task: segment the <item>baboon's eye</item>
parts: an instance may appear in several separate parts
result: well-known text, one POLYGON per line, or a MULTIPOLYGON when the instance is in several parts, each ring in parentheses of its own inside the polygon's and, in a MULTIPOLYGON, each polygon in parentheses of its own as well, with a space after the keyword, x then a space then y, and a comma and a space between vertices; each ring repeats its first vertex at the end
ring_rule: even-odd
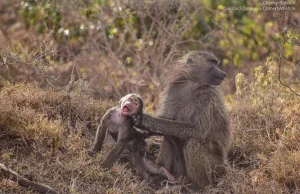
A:
POLYGON ((192 61, 189 57, 187 60, 187 64, 193 63, 192 62, 192 61))
POLYGON ((214 64, 218 64, 218 60, 214 59, 209 59, 208 61, 214 64))

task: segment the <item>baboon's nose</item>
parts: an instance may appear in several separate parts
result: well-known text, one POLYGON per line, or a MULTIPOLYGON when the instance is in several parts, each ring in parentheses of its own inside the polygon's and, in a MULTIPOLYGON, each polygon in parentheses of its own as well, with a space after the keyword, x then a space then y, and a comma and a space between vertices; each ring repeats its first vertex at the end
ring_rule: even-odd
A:
POLYGON ((224 72, 223 73, 223 80, 225 78, 227 74, 224 72))

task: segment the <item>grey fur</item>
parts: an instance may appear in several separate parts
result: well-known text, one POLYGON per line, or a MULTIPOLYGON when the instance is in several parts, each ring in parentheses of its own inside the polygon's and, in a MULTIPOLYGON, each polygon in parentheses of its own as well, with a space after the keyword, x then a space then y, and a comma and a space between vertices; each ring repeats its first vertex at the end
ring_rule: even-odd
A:
POLYGON ((174 183, 175 179, 164 167, 158 166, 144 157, 146 150, 147 145, 145 139, 146 138, 155 134, 153 133, 143 133, 139 132, 134 129, 132 120, 130 119, 129 115, 139 112, 142 113, 143 102, 140 96, 133 94, 128 94, 120 100, 120 107, 114 107, 108 110, 103 117, 97 131, 93 148, 89 151, 89 155, 94 155, 94 153, 98 151, 100 152, 107 132, 113 137, 116 142, 116 144, 112 150, 102 164, 102 167, 106 168, 110 168, 113 164, 119 157, 123 150, 127 146, 130 151, 130 157, 134 167, 137 171, 138 175, 143 179, 148 180, 148 172, 154 174, 158 174, 164 176, 174 183), (122 114, 122 107, 127 106, 129 111, 127 116, 122 114))
POLYGON ((162 143, 158 159, 157 158, 158 165, 162 165, 172 174, 176 176, 186 176, 193 184, 193 186, 202 188, 210 184, 214 178, 224 172, 222 166, 227 158, 227 153, 230 145, 231 133, 228 116, 224 104, 222 95, 217 87, 223 80, 226 74, 218 68, 216 66, 218 62, 217 58, 211 53, 203 51, 197 51, 188 54, 178 61, 169 76, 169 80, 163 93, 163 97, 156 118, 146 114, 137 114, 132 117, 135 125, 141 128, 164 134, 165 137, 162 143))

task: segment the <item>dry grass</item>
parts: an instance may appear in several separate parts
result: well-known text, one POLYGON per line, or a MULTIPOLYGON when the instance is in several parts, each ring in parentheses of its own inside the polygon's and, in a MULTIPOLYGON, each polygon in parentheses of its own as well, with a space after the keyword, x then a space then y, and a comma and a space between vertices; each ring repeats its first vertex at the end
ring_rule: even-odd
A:
MULTIPOLYGON (((94 99, 89 95, 78 92, 72 92, 56 91, 52 89, 41 89, 33 85, 8 85, 0 89, 0 162, 23 175, 27 178, 47 184, 51 186, 62 193, 178 193, 183 190, 183 185, 165 185, 156 190, 146 183, 140 181, 132 170, 124 162, 115 164, 113 168, 107 171, 100 168, 99 164, 110 148, 112 144, 105 143, 104 154, 98 154, 93 160, 88 156, 86 151, 92 144, 97 124, 102 115, 113 103, 106 101, 94 99)), ((282 98, 277 96, 273 99, 258 101, 254 101, 255 98, 246 97, 236 100, 229 104, 231 120, 234 136, 229 156, 228 173, 217 182, 203 191, 195 191, 201 193, 299 193, 300 177, 300 100, 289 96, 282 98)), ((0 175, 0 191, 7 193, 33 193, 32 191, 20 187, 15 183, 0 175)))

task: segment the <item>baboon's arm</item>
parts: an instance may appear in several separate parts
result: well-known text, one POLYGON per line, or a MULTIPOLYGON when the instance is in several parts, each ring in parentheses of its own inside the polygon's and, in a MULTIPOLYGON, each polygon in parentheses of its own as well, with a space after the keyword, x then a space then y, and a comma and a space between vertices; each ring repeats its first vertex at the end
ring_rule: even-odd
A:
POLYGON ((135 115, 132 117, 134 122, 137 127, 145 130, 149 130, 154 132, 157 133, 161 133, 165 135, 168 135, 177 137, 181 139, 194 138, 201 138, 202 136, 197 128, 196 128, 192 125, 184 122, 153 117, 149 115, 143 113, 141 117, 141 115, 135 115))
POLYGON ((113 112, 113 108, 106 112, 106 113, 102 118, 100 123, 97 129, 96 136, 94 142, 93 147, 90 152, 90 156, 91 155, 95 154, 93 153, 98 151, 100 152, 102 148, 103 143, 107 133, 108 123, 107 125, 108 120, 109 122, 110 116, 113 112))
POLYGON ((107 126, 106 126, 105 122, 101 122, 101 123, 98 127, 95 139, 94 147, 93 145, 92 151, 101 151, 102 147, 106 134, 107 130, 107 126))
POLYGON ((118 158, 122 152, 126 144, 126 140, 120 139, 122 140, 118 140, 115 146, 111 151, 107 157, 104 161, 101 166, 104 168, 110 168, 113 164, 118 158))

